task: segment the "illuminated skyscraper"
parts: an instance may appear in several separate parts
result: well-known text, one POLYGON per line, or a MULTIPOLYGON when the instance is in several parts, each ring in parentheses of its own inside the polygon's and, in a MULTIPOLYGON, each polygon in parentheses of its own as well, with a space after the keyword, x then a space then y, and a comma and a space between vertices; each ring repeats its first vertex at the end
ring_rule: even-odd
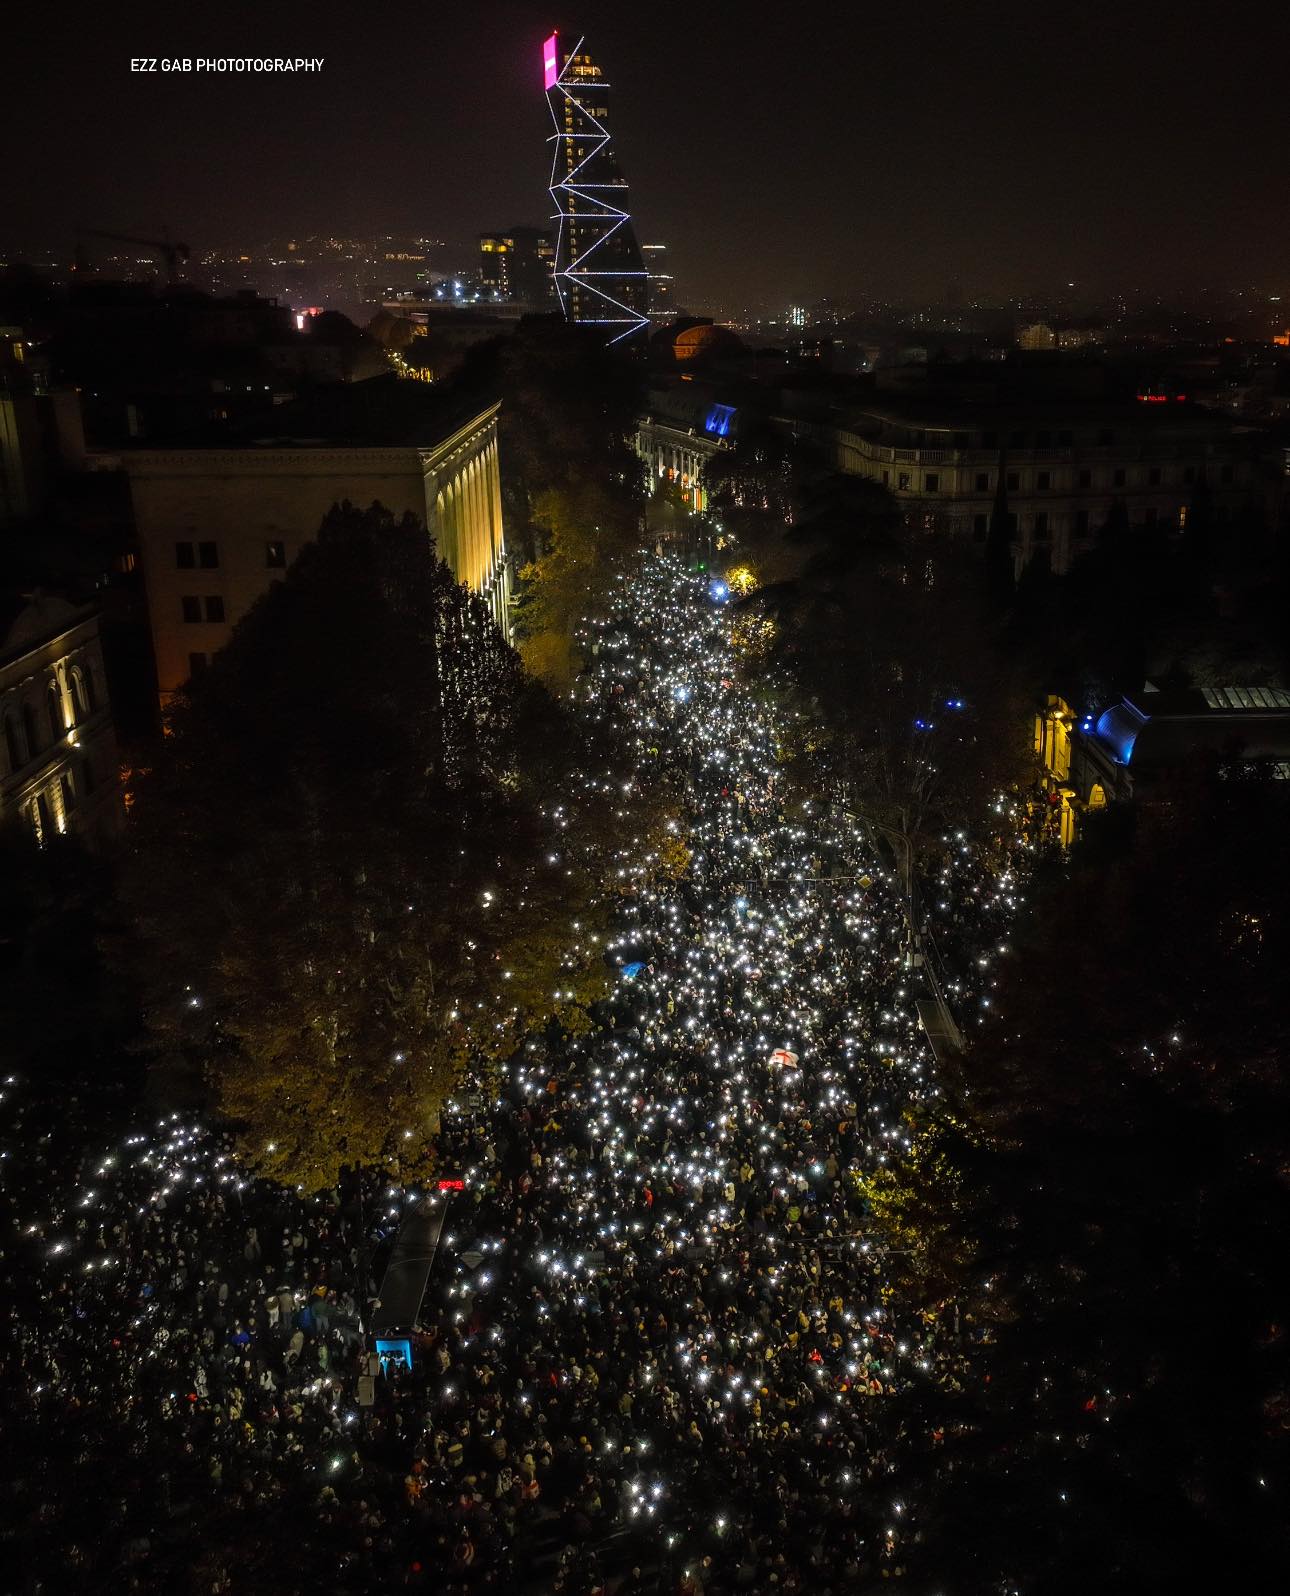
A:
POLYGON ((554 251, 551 234, 545 229, 517 226, 501 232, 480 235, 480 279, 494 297, 503 301, 524 303, 537 308, 550 308, 554 295, 552 278, 554 251))
POLYGON ((676 316, 673 279, 668 269, 666 244, 646 243, 641 246, 642 253, 648 272, 648 311, 651 321, 659 325, 666 325, 674 321, 676 316))
POLYGON ((567 321, 602 326, 613 344, 648 327, 649 279, 627 210, 627 186, 613 153, 608 123, 609 85, 601 69, 584 50, 581 38, 571 51, 562 48, 555 33, 543 45, 544 84, 553 121, 551 191, 556 228, 555 287, 567 321))

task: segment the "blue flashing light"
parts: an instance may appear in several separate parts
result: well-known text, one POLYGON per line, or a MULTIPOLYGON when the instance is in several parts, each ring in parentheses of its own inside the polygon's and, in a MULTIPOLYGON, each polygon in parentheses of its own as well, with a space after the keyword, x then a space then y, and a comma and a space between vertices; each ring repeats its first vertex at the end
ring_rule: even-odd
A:
POLYGON ((709 586, 709 595, 714 602, 721 603, 725 602, 729 596, 729 587, 725 582, 719 579, 713 579, 709 586))
POLYGON ((965 708, 965 702, 961 699, 951 699, 946 701, 946 708, 953 710, 961 710, 965 708))

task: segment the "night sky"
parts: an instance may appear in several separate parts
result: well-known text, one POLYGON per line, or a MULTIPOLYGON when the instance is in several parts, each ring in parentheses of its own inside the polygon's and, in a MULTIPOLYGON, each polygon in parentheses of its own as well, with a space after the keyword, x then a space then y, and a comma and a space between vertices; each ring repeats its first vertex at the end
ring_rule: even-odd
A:
POLYGON ((23 40, 5 42, 4 144, 11 173, 0 230, 5 242, 70 246, 77 223, 148 233, 166 227, 198 249, 294 231, 419 231, 465 246, 479 230, 547 216, 548 119, 540 79, 540 41, 551 28, 584 33, 615 87, 615 134, 642 240, 668 242, 680 298, 737 304, 856 292, 939 299, 953 282, 973 298, 1076 282, 1095 291, 1235 284, 1290 291, 1290 127, 1283 88, 1290 24, 1283 5, 1105 0, 1078 5, 912 0, 882 5, 621 4, 429 3, 216 3, 188 8, 130 1, 83 11, 45 4, 23 40), (320 77, 130 75, 130 56, 325 56, 320 77))

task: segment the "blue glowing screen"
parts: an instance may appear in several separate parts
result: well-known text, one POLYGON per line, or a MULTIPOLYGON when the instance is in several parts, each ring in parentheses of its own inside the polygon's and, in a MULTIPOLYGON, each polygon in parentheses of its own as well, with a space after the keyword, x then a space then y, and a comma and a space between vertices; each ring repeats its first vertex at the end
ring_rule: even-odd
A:
POLYGON ((410 1337, 388 1338, 377 1337, 375 1341, 375 1348, 383 1368, 387 1367, 391 1359, 410 1370, 412 1366, 412 1350, 410 1337))

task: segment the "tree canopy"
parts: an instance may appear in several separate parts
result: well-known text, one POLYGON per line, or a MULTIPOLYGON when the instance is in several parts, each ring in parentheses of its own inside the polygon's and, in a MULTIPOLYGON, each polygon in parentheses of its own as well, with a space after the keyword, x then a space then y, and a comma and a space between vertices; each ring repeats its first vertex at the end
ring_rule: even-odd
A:
POLYGON ((939 1508, 926 1527, 926 1574, 968 1590, 1215 1589, 1290 1553, 1282 1504, 1290 1475, 1290 1297, 1280 1263, 1290 1236, 1288 1029, 1279 976, 1290 954, 1290 857, 1281 784, 1225 780, 1199 772, 1130 832, 1112 820, 1077 848, 1069 873, 1055 860, 1038 883, 996 998, 1000 1019, 944 1081, 945 1102, 914 1142, 932 1143, 943 1162, 904 1168, 887 1219, 919 1227, 928 1255, 917 1272, 931 1293, 957 1296, 980 1342, 937 1466, 939 1508))
POLYGON ((419 1148, 435 1108, 467 1059, 501 1052, 530 1018, 576 1011, 601 989, 595 946, 569 929, 594 900, 595 842, 570 851, 567 832, 602 800, 583 775, 608 759, 528 676, 478 598, 457 584, 416 520, 344 506, 334 510, 285 576, 249 611, 228 644, 176 708, 152 769, 140 780, 130 812, 125 889, 137 929, 127 954, 144 981, 150 1047, 204 1064, 221 1112, 246 1127, 245 1147, 258 1169, 313 1184, 328 1179, 338 1163, 392 1156, 403 1137, 419 1148))
POLYGON ((1002 615, 992 603, 975 552, 946 537, 907 527, 891 494, 872 482, 810 471, 798 470, 792 527, 784 529, 782 509, 741 521, 739 547, 768 578, 743 603, 773 621, 772 656, 802 704, 800 746, 790 751, 807 787, 852 795, 871 820, 911 837, 917 857, 935 852, 946 820, 976 811, 988 795, 1025 778, 1029 763, 1021 731, 1027 721, 1027 689, 1009 653, 1002 615))
POLYGON ((642 403, 640 368, 625 354, 606 348, 593 330, 568 326, 554 317, 527 317, 513 336, 470 350, 459 379, 464 388, 474 386, 502 400, 500 455, 508 541, 521 560, 516 629, 526 664, 555 690, 567 689, 574 672, 573 638, 578 619, 604 597, 616 573, 639 543, 642 472, 631 446, 642 403))

